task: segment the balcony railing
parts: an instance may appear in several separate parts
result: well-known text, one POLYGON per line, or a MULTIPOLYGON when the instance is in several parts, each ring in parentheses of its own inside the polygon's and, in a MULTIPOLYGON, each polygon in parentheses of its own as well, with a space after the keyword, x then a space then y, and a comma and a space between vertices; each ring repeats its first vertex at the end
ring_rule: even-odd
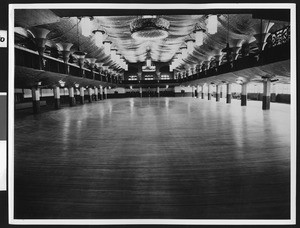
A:
MULTIPOLYGON (((96 71, 92 71, 89 69, 83 68, 81 69, 78 65, 70 63, 65 64, 62 60, 46 55, 44 55, 43 60, 43 70, 61 74, 66 74, 66 67, 70 68, 69 69, 69 75, 77 77, 81 77, 95 80, 103 82, 107 82, 117 84, 118 82, 117 78, 103 75, 96 71)), ((19 46, 15 45, 15 65, 20 66, 36 69, 41 69, 39 64, 40 58, 38 52, 30 50, 26 48, 19 46)))
MULTIPOLYGON (((203 71, 194 74, 187 77, 171 80, 167 80, 163 83, 179 83, 200 79, 236 71, 258 66, 264 65, 276 62, 285 60, 290 59, 290 25, 271 34, 267 40, 267 44, 265 49, 260 52, 252 53, 248 55, 227 63, 222 64, 216 67, 213 67, 203 71)), ((158 83, 162 83, 163 79, 158 82, 155 80, 151 81, 143 80, 138 81, 122 81, 123 84, 137 84, 158 83)))

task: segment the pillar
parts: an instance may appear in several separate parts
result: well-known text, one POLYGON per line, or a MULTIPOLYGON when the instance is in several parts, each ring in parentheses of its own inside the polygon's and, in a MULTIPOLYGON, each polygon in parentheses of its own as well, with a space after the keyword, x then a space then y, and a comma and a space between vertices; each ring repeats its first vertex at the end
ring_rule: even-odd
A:
POLYGON ((60 107, 60 87, 56 86, 55 86, 53 90, 54 94, 54 105, 55 109, 59 109, 60 107))
POLYGON ((232 94, 231 89, 231 85, 229 82, 226 86, 227 89, 226 94, 227 94, 226 97, 226 103, 231 103, 231 99, 232 95, 231 92, 232 94))
POLYGON ((204 85, 202 85, 201 94, 201 98, 204 99, 204 85))
POLYGON ((211 100, 211 86, 212 85, 208 84, 208 100, 211 100))
POLYGON ((71 87, 69 89, 69 104, 71 107, 75 105, 76 104, 74 94, 74 89, 75 88, 71 87))
POLYGON ((192 97, 194 97, 194 92, 195 88, 196 87, 192 86, 192 97))
POLYGON ((270 96, 271 82, 268 78, 267 80, 263 81, 263 91, 262 108, 264 110, 269 110, 270 108, 270 96))
POLYGON ((142 99, 142 87, 140 87, 139 93, 140 91, 140 96, 142 99))
POLYGON ((245 83, 243 84, 242 84, 241 99, 241 106, 246 106, 247 104, 247 84, 245 83))
POLYGON ((220 86, 218 85, 216 85, 216 100, 217 102, 220 101, 220 86))
POLYGON ((92 88, 88 88, 88 102, 91 103, 92 103, 92 88))
POLYGON ((38 88, 32 88, 32 95, 33 109, 33 113, 36 113, 34 114, 40 113, 40 92, 38 88))
POLYGON ((104 90, 104 99, 107 99, 107 87, 105 87, 104 90))
POLYGON ((96 86, 94 89, 94 95, 95 101, 98 101, 98 89, 96 86))
POLYGON ((80 103, 83 104, 84 104, 84 87, 80 87, 80 103))
POLYGON ((157 97, 160 97, 160 89, 158 85, 157 90, 157 97))
POLYGON ((220 98, 224 97, 223 96, 223 85, 222 83, 219 87, 220 91, 220 98))
POLYGON ((101 86, 99 87, 100 91, 100 100, 103 100, 104 99, 103 94, 103 87, 101 86))
POLYGON ((200 88, 199 84, 198 86, 197 84, 197 98, 199 98, 200 88))

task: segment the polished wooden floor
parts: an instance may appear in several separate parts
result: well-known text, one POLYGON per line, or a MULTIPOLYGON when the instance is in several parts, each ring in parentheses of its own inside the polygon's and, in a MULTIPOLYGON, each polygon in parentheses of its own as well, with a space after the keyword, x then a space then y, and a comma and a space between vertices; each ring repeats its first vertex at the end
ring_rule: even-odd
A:
POLYGON ((47 112, 36 116, 32 115, 15 118, 15 218, 90 219, 124 218, 129 219, 143 218, 154 219, 160 218, 227 219, 276 219, 289 218, 290 209, 290 105, 272 103, 269 111, 261 111, 261 102, 249 101, 247 107, 240 107, 240 101, 233 100, 232 104, 226 104, 224 100, 218 102, 192 98, 129 98, 100 101, 89 104, 47 112))

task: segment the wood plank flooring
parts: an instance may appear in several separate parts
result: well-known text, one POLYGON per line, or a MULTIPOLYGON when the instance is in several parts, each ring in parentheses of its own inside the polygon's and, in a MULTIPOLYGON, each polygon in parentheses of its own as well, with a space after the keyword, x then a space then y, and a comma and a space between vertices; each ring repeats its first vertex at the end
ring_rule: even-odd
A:
POLYGON ((192 98, 130 98, 106 100, 48 112, 36 116, 32 115, 15 119, 15 218, 30 219, 104 219, 112 218, 143 219, 289 219, 290 208, 290 105, 272 103, 269 111, 261 111, 261 103, 256 101, 248 101, 248 107, 240 107, 240 101, 233 100, 233 104, 226 104, 224 99, 218 102, 192 98))

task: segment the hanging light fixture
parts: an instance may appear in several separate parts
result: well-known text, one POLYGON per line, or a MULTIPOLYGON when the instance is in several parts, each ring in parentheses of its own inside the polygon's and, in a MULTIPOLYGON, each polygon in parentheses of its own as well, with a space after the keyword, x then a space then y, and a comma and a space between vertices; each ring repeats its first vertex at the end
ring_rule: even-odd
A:
POLYGON ((190 54, 193 52, 193 51, 195 40, 191 38, 185 41, 187 45, 187 53, 190 54))
POLYGON ((105 54, 108 55, 109 55, 111 50, 111 46, 112 42, 108 40, 104 41, 103 40, 104 50, 105 54))
POLYGON ((102 47, 104 39, 104 37, 106 33, 104 30, 95 30, 92 32, 94 35, 94 41, 96 46, 101 47, 102 47))
POLYGON ((150 47, 147 47, 147 48, 146 52, 147 50, 146 58, 146 65, 148 68, 152 66, 151 54, 151 50, 150 47))
POLYGON ((142 40, 152 40, 163 39, 167 37, 168 35, 168 31, 170 24, 167 20, 161 17, 153 16, 141 16, 143 17, 139 17, 130 23, 130 29, 132 34, 132 38, 142 40))
POLYGON ((187 50, 187 48, 188 47, 184 46, 180 48, 182 55, 182 59, 188 58, 187 57, 187 53, 188 55, 187 50))
POLYGON ((216 15, 208 15, 207 24, 207 30, 209 34, 213 34, 217 33, 218 21, 218 16, 216 15))
POLYGON ((227 62, 230 62, 231 58, 231 55, 232 49, 229 44, 229 15, 227 15, 227 43, 225 48, 221 50, 223 51, 222 52, 226 53, 226 58, 227 62))
POLYGON ((198 47, 199 46, 203 45, 204 33, 206 30, 200 27, 198 23, 195 26, 195 28, 193 32, 195 35, 195 43, 198 47))
POLYGON ((90 17, 82 17, 81 20, 81 29, 82 35, 88 37, 90 35, 91 35, 92 26, 91 21, 94 18, 90 17))
POLYGON ((80 46, 79 31, 78 27, 79 21, 78 19, 77 26, 77 33, 78 45, 78 49, 77 51, 73 53, 73 56, 77 59, 80 66, 82 67, 84 59, 87 53, 80 51, 80 46))
POLYGON ((117 49, 114 49, 114 48, 110 50, 111 58, 112 60, 116 62, 117 60, 117 49))

